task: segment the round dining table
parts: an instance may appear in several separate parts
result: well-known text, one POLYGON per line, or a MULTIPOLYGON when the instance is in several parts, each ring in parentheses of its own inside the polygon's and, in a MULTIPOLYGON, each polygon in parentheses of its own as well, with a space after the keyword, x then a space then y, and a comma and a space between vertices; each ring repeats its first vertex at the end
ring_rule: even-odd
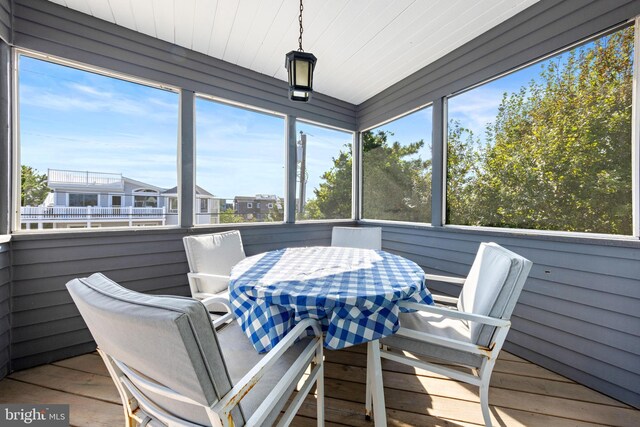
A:
POLYGON ((270 351, 301 319, 308 317, 319 320, 326 335, 324 344, 327 349, 339 349, 376 340, 396 332, 399 326, 399 311, 398 302, 405 301, 433 304, 433 300, 424 283, 424 271, 416 263, 400 256, 383 251, 341 247, 299 247, 270 251, 245 258, 232 269, 229 288, 231 305, 242 328, 258 352, 270 351))

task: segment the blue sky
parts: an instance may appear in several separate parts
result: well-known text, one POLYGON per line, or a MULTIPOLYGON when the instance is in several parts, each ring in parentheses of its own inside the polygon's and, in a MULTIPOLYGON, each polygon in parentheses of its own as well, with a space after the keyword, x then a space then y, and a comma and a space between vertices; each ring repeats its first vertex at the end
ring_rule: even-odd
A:
MULTIPOLYGON (((176 185, 177 155, 178 94, 21 56, 20 63, 20 113, 21 163, 35 168, 45 174, 48 168, 116 173, 167 189, 176 185)), ((283 118, 227 105, 198 97, 196 104, 196 178, 197 184, 219 197, 232 198, 237 195, 271 194, 284 195, 284 140, 285 126, 283 118)), ((451 98, 449 102, 449 119, 458 119, 482 138, 486 124, 494 119, 503 93, 517 90, 539 74, 541 64, 536 64, 515 73, 451 98)), ((353 136, 349 133, 298 122, 298 129, 308 134, 308 198, 321 181, 320 176, 333 165, 332 160, 353 136)), ((406 144, 423 139, 426 144, 419 154, 424 159, 430 158, 431 128, 431 108, 427 107, 380 127, 394 133, 390 140, 406 144)))

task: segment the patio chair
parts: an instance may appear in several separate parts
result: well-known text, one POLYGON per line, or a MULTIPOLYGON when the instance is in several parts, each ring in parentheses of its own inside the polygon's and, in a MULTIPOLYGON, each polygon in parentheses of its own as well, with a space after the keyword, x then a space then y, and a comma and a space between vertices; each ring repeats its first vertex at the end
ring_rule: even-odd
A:
POLYGON ((348 247, 366 249, 381 250, 381 227, 333 227, 332 234, 332 239, 331 246, 338 247, 348 247))
POLYGON ((183 241, 190 270, 188 274, 188 279, 192 297, 201 300, 207 299, 206 306, 211 312, 229 312, 230 310, 227 305, 211 297, 218 296, 228 299, 229 277, 232 267, 246 257, 244 251, 240 233, 238 230, 224 232, 183 237, 183 241))
POLYGON ((198 301, 187 297, 145 295, 124 288, 97 272, 88 278, 73 279, 66 286, 98 345, 98 349, 118 390, 124 406, 126 425, 201 426, 247 426, 288 425, 312 388, 316 383, 318 427, 323 425, 323 382, 322 337, 319 325, 313 319, 304 319, 268 354, 258 354, 236 322, 232 322, 219 331, 214 330, 204 305, 198 301), (307 368, 309 372, 298 393, 292 397, 297 384, 303 377, 307 368), (307 328, 313 329, 315 336, 307 336, 307 328))
MULTIPOLYGON (((402 301, 399 306, 417 311, 400 314, 400 328, 395 334, 381 340, 380 357, 426 370, 479 387, 482 412, 485 424, 491 427, 491 418, 488 403, 488 393, 491 374, 510 327, 510 318, 532 265, 530 261, 494 243, 482 243, 466 279, 435 275, 426 275, 426 280, 454 283, 463 285, 459 298, 434 296, 434 300, 449 306, 432 306, 402 301), (467 372, 433 363, 433 360, 470 368, 467 372), (407 352, 416 357, 410 357, 402 352, 407 352)), ((371 384, 382 380, 379 359, 373 361, 367 373, 367 390, 366 411, 370 414, 372 397, 379 399, 380 395, 372 396, 371 384)), ((371 357, 375 357, 378 349, 375 348, 371 357)))

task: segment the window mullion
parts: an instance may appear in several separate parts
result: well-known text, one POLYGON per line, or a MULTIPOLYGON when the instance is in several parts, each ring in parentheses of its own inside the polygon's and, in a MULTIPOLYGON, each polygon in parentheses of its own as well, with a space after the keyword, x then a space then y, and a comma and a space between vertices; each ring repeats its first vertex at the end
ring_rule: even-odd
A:
POLYGON ((640 238, 640 107, 638 99, 640 95, 640 16, 635 18, 634 35, 633 81, 632 104, 632 171, 632 207, 633 229, 633 235, 640 238))

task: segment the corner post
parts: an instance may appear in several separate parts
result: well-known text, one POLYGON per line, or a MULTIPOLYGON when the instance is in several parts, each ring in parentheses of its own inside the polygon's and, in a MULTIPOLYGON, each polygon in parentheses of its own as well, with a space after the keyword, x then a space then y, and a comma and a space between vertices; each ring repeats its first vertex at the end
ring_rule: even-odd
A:
POLYGON ((178 156, 179 203, 179 216, 180 226, 184 228, 193 227, 194 221, 195 185, 195 95, 193 91, 182 89, 180 93, 179 145, 178 156))
POLYGON ((285 166, 285 204, 284 221, 291 224, 295 223, 296 211, 296 185, 297 163, 296 117, 292 115, 287 115, 285 120, 286 132, 285 166))
POLYGON ((447 153, 446 146, 447 124, 447 99, 443 97, 437 99, 433 102, 432 137, 432 215, 431 222, 432 226, 443 226, 446 221, 446 175, 447 153))

